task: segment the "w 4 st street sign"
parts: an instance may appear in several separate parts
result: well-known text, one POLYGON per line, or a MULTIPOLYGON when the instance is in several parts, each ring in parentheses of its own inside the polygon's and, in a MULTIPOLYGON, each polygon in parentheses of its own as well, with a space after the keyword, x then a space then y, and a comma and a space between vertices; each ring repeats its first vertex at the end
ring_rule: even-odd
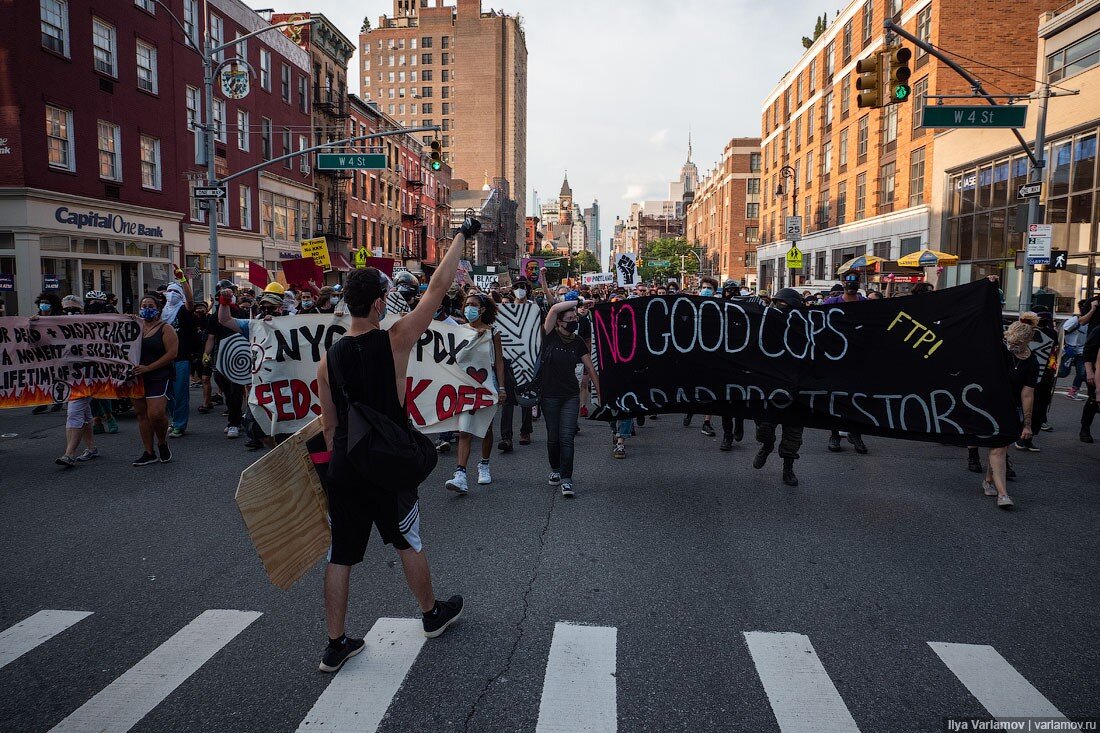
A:
POLYGON ((1023 106, 976 106, 928 105, 923 108, 922 126, 928 128, 1018 128, 1025 127, 1027 108, 1023 106))
POLYGON ((352 154, 342 153, 318 153, 317 158, 317 169, 322 170, 344 170, 349 169, 382 170, 387 168, 387 156, 383 153, 352 154))

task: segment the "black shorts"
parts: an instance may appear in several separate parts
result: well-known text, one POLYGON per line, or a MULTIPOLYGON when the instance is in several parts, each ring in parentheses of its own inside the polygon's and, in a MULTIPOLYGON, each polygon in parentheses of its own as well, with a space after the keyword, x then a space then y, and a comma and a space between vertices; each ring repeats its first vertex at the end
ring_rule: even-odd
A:
POLYGON ((323 482, 328 497, 329 517, 331 529, 331 543, 328 562, 341 565, 355 565, 363 560, 372 525, 377 528, 383 542, 400 550, 411 549, 421 552, 419 509, 417 487, 383 488, 362 481, 351 467, 341 470, 331 464, 323 482))
POLYGON ((165 376, 143 376, 144 392, 144 398, 149 399, 167 397, 169 392, 169 388, 173 381, 165 376))

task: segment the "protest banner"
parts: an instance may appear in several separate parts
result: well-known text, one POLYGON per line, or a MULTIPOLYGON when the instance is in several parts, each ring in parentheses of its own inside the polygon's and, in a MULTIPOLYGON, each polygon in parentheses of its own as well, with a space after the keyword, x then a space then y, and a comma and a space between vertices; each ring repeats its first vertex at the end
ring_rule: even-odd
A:
POLYGON ((533 380, 540 351, 542 339, 541 327, 543 322, 540 308, 534 303, 500 304, 493 327, 494 331, 500 335, 504 358, 510 367, 516 384, 521 385, 529 384, 533 380))
POLYGON ((266 270, 262 264, 254 261, 249 261, 249 273, 248 280, 253 286, 261 289, 267 286, 270 281, 270 273, 266 270))
POLYGON ((521 261, 521 274, 528 280, 536 283, 539 279, 541 270, 545 265, 545 258, 523 258, 521 261))
POLYGON ((300 243, 303 258, 312 258, 315 263, 320 267, 326 270, 331 268, 331 262, 326 237, 321 237, 312 239, 303 239, 300 243))
POLYGON ((593 287, 591 286, 611 285, 615 283, 615 274, 611 272, 602 272, 598 273, 588 273, 582 274, 582 285, 593 287))
POLYGON ((497 285, 498 273, 484 273, 474 272, 472 275, 474 285, 479 289, 483 291, 488 291, 495 285, 497 285))
POLYGON ((618 286, 631 287, 640 283, 640 274, 637 267, 636 260, 637 255, 632 252, 623 252, 617 258, 615 264, 615 270, 617 278, 618 286))
POLYGON ((301 258, 299 259, 289 259, 279 262, 285 277, 287 283, 303 286, 308 284, 311 280, 320 287, 324 282, 324 271, 311 258, 301 258))
MULTIPOLYGON (((252 321, 250 327, 251 348, 255 358, 249 403, 253 416, 268 434, 294 433, 321 413, 317 390, 317 370, 322 354, 351 327, 350 317, 329 315, 299 315, 252 321)), ((496 404, 496 392, 491 379, 491 342, 485 338, 475 339, 475 332, 468 328, 433 321, 418 341, 409 359, 407 376, 406 409, 414 424, 423 432, 444 432, 458 429, 460 414, 480 411, 491 421, 493 410, 483 410, 496 404)), ((483 435, 489 424, 474 420, 483 435)), ((382 326, 387 327, 398 319, 387 317, 382 326)))
POLYGON ((18 407, 65 402, 71 399, 90 397, 110 399, 143 396, 141 380, 131 376, 132 368, 140 359, 142 326, 131 316, 109 315, 89 316, 65 316, 33 318, 17 317, 0 318, 0 407, 18 407))
POLYGON ((920 296, 799 308, 786 312, 744 301, 711 299, 692 296, 657 296, 597 305, 593 312, 602 393, 607 407, 599 416, 617 411, 632 416, 656 413, 729 414, 759 420, 958 445, 1002 445, 1018 437, 1020 426, 1010 385, 1002 337, 999 297, 995 285, 985 280, 920 296))

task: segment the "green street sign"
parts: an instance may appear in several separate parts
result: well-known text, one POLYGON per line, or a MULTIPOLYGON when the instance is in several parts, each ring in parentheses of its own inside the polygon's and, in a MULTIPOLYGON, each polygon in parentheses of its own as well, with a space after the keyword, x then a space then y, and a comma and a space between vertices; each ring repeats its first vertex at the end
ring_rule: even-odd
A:
POLYGON ((558 268, 561 266, 561 262, 556 260, 547 260, 545 264, 547 268, 558 268))
POLYGON ((387 169, 387 156, 383 153, 357 154, 329 153, 318 153, 317 158, 317 170, 326 170, 364 169, 377 170, 387 169))
POLYGON ((928 128, 1016 128, 1025 127, 1027 108, 1023 106, 963 106, 929 105, 924 107, 923 113, 922 126, 928 128))
POLYGON ((658 268, 666 268, 670 266, 670 261, 666 260, 652 260, 647 263, 650 266, 658 268))

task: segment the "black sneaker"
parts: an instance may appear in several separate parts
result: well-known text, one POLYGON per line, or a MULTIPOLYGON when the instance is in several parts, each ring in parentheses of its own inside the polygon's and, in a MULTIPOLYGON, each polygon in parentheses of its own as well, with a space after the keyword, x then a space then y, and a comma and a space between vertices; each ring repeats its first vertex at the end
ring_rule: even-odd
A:
POLYGON ((502 439, 498 444, 498 449, 503 453, 509 453, 513 451, 513 443, 511 439, 502 439))
POLYGON ((970 472, 981 473, 985 470, 978 455, 976 453, 968 457, 968 463, 967 467, 970 472))
POLYGON ((571 479, 562 479, 561 490, 561 495, 565 498, 571 498, 575 497, 573 484, 571 479))
POLYGON ((431 613, 423 616, 424 637, 435 638, 441 635, 452 624, 460 618, 464 607, 462 595, 455 595, 446 601, 436 601, 436 606, 431 613))
POLYGON ((158 456, 148 452, 142 452, 143 454, 131 464, 136 467, 149 465, 158 462, 158 456))
POLYGON ((736 421, 734 428, 733 438, 735 442, 742 442, 744 435, 744 426, 742 421, 736 421))
POLYGON ((1081 442, 1088 443, 1093 443, 1094 441, 1090 429, 1086 428, 1082 428, 1079 434, 1079 438, 1081 442))
POLYGON ((722 451, 732 451, 733 445, 733 436, 727 433, 723 435, 723 438, 719 449, 722 451))
POLYGON ((44 414, 50 409, 50 405, 40 405, 32 408, 32 414, 37 415, 44 414))
POLYGON ((637 418, 636 422, 638 426, 643 426, 645 425, 646 417, 643 415, 641 415, 637 418))
POLYGON ((158 445, 159 459, 161 463, 169 463, 172 459, 172 453, 168 444, 158 445))
POLYGON ((683 425, 686 429, 686 427, 690 427, 692 416, 688 415, 684 417, 683 421, 683 425))
POLYGON ((752 466, 756 469, 761 469, 765 464, 768 457, 774 448, 772 445, 762 445, 754 458, 752 466))
POLYGON ((832 435, 829 439, 828 446, 828 450, 832 452, 838 452, 843 450, 840 444, 840 438, 836 435, 832 435))
POLYGON ((345 637, 344 643, 338 647, 330 645, 326 648, 319 666, 320 672, 333 673, 338 671, 348 659, 361 652, 365 646, 364 640, 345 637))
POLYGON ((715 437, 716 433, 713 428, 709 421, 705 421, 702 426, 701 431, 702 434, 708 437, 715 437))
POLYGON ((860 436, 849 435, 848 441, 854 446, 856 453, 861 454, 868 454, 868 449, 860 436))

